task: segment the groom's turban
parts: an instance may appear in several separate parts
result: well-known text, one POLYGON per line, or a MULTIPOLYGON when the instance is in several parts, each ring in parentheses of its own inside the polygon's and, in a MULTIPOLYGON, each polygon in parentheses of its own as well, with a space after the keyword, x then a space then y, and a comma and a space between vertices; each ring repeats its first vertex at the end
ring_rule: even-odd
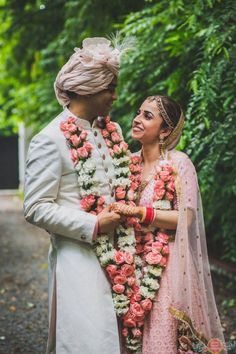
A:
POLYGON ((88 38, 83 41, 82 49, 78 48, 75 48, 75 52, 59 72, 54 83, 54 87, 57 99, 62 106, 69 105, 70 99, 66 92, 68 91, 73 92, 79 95, 83 95, 94 94, 108 88, 108 86, 111 82, 118 74, 121 52, 121 50, 112 47, 110 40, 103 38, 96 37, 94 38, 88 38))

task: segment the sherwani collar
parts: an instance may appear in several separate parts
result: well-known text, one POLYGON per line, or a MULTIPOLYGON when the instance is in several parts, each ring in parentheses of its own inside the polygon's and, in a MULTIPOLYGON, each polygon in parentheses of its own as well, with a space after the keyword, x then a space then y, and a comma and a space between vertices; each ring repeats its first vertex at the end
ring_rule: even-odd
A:
POLYGON ((78 117, 74 114, 66 107, 64 108, 64 112, 66 116, 67 117, 71 116, 76 118, 76 122, 83 128, 87 130, 92 130, 94 128, 98 127, 97 120, 96 118, 91 126, 91 124, 90 122, 84 119, 78 117))

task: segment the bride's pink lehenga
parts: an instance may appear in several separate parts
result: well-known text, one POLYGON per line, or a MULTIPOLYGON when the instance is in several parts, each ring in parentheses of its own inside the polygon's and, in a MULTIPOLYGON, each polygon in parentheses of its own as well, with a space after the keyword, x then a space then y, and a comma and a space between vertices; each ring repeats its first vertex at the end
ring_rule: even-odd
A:
MULTIPOLYGON (((162 274, 159 291, 158 289, 150 314, 146 317, 144 326, 142 354, 181 354, 195 352, 203 352, 202 345, 206 345, 211 338, 218 338, 224 344, 224 338, 215 302, 210 273, 205 236, 203 216, 200 196, 195 169, 189 158, 185 154, 174 150, 168 152, 167 158, 177 171, 176 182, 177 199, 173 207, 179 211, 178 223, 174 242, 169 243, 170 254, 166 268, 162 274)), ((151 180, 141 194, 140 205, 152 207, 154 181, 151 180)), ((228 351, 221 350, 222 354, 228 351)))
MULTIPOLYGON (((168 264, 161 278, 160 288, 155 297, 152 310, 145 322, 143 337, 143 343, 142 354, 171 354, 177 353, 177 336, 178 322, 169 311, 169 309, 172 305, 171 284, 171 271, 175 271, 169 267, 173 249, 173 244, 172 241, 169 245, 170 254, 169 255, 168 264)), ((143 206, 151 207, 152 203, 155 181, 151 180, 143 191, 139 204, 143 206)), ((202 312, 198 302, 199 295, 193 291, 193 305, 195 305, 197 317, 195 321, 200 324, 203 320, 202 312)), ((177 209, 177 199, 174 202, 174 208, 177 209)))

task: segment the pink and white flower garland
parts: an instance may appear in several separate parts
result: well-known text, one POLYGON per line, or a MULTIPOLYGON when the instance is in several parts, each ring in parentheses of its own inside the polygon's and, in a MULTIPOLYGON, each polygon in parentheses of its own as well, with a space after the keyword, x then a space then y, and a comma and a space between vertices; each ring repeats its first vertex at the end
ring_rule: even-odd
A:
MULTIPOLYGON (((168 244, 168 235, 156 231, 143 234, 136 218, 127 218, 126 222, 119 226, 116 231, 118 237, 116 249, 111 242, 108 235, 98 236, 94 248, 101 265, 105 268, 111 282, 113 302, 117 316, 121 317, 123 328, 122 333, 125 338, 126 347, 135 353, 140 353, 142 344, 142 334, 145 315, 152 309, 152 302, 159 287, 159 283, 162 272, 166 265, 169 251, 168 244)), ((78 174, 78 183, 80 187, 81 200, 80 204, 83 210, 97 215, 103 209, 105 201, 99 190, 99 182, 95 177, 96 167, 91 157, 93 147, 87 140, 87 132, 81 128, 74 117, 70 117, 66 121, 61 123, 61 128, 69 146, 71 157, 78 174)), ((128 146, 122 139, 117 130, 116 124, 110 121, 109 117, 105 118, 106 127, 101 131, 112 158, 115 169, 115 179, 113 183, 116 201, 133 205, 137 195, 141 180, 141 170, 140 157, 136 156, 128 157, 128 146)), ((174 194, 174 179, 172 166, 167 165, 157 168, 155 191, 153 202, 156 209, 170 209, 174 194)))

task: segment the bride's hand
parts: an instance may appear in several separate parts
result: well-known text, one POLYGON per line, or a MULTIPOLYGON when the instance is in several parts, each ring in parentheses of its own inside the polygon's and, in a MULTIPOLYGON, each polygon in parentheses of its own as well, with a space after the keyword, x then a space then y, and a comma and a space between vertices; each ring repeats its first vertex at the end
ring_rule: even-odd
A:
POLYGON ((113 211, 117 213, 124 216, 135 217, 141 218, 142 214, 142 208, 140 207, 132 206, 122 203, 113 203, 110 207, 112 211, 113 211))

